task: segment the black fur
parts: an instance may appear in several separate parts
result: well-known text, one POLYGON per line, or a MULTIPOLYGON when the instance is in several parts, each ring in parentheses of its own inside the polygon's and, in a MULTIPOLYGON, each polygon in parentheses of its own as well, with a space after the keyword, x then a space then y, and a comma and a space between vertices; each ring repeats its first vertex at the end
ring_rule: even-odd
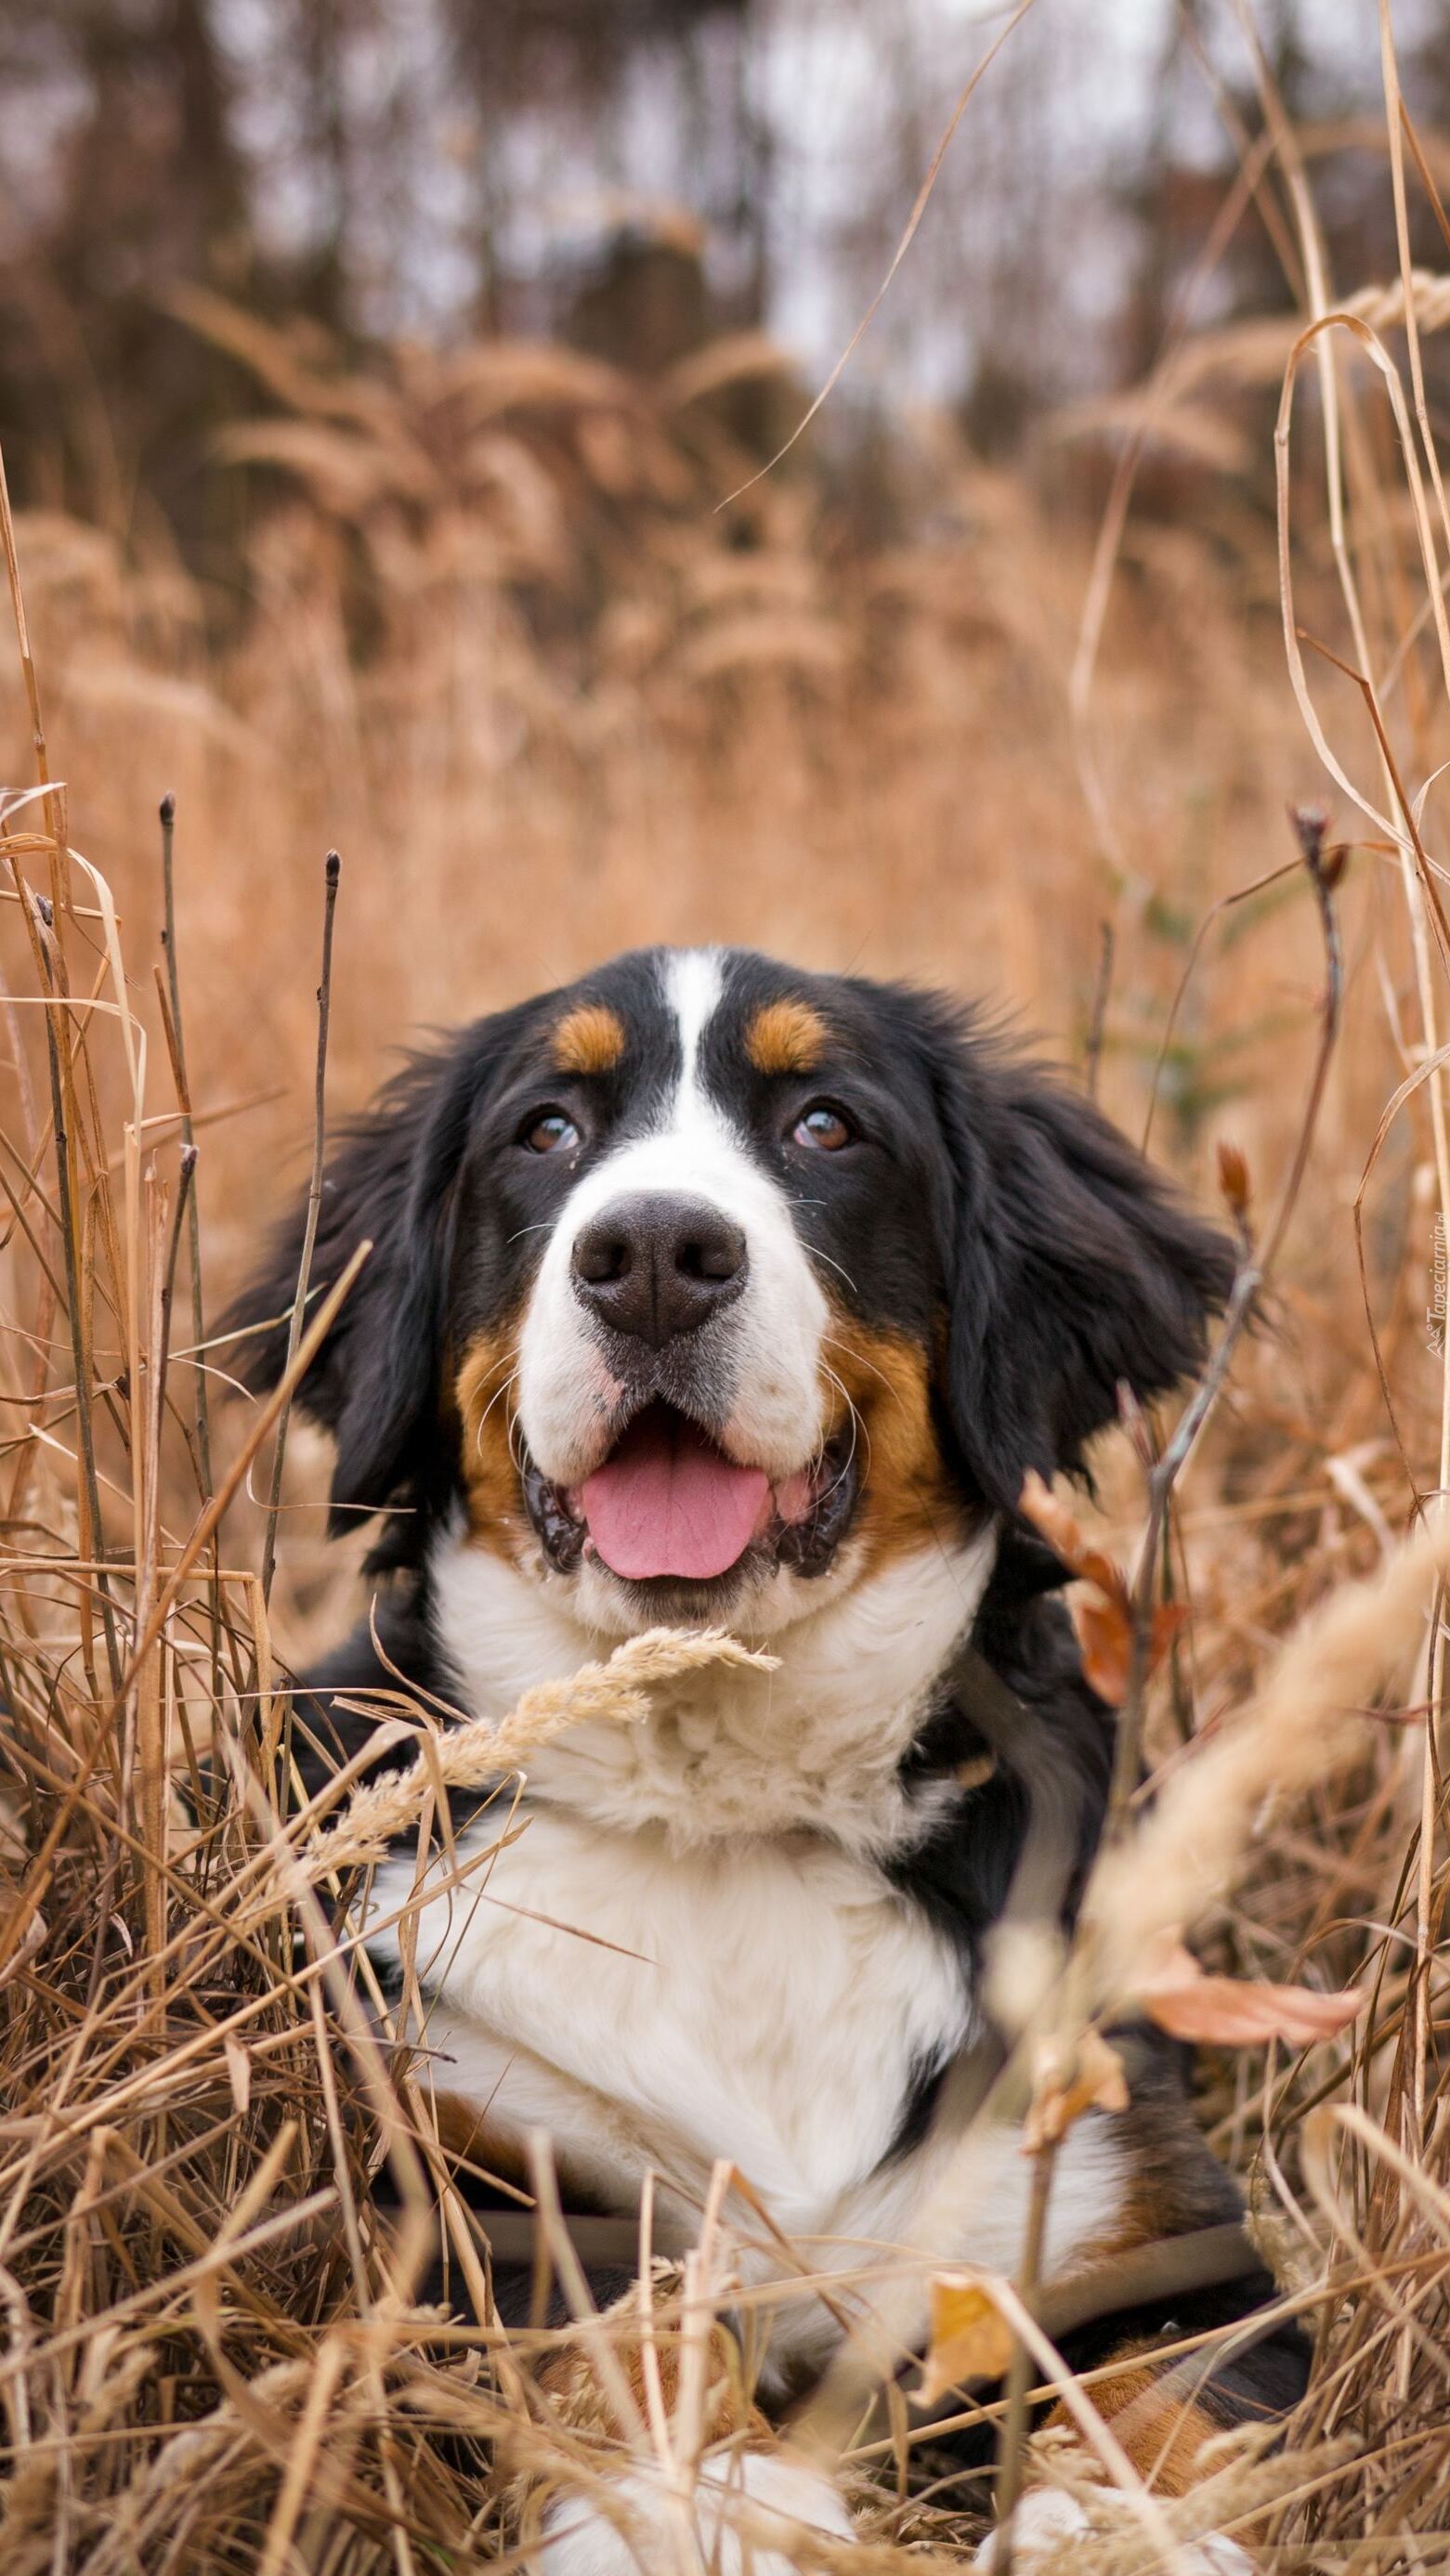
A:
MULTIPOLYGON (((448 1301, 461 1172, 485 1102, 502 1088, 529 1035, 549 1009, 547 996, 474 1024, 432 1052, 412 1056, 367 1113, 352 1124, 326 1168, 308 1303, 335 1281, 362 1242, 373 1245, 360 1276, 298 1390, 298 1405, 336 1439, 331 1525, 336 1536, 364 1517, 392 1508, 413 1524, 396 1528, 390 1561, 417 1562, 428 1523, 446 1503, 454 1472, 442 1410, 442 1365, 451 1322, 448 1301)), ((274 1386, 284 1369, 306 1219, 304 1200, 274 1233, 266 1265, 231 1308, 224 1330, 248 1333, 238 1353, 238 1374, 255 1391, 274 1386)))
MULTIPOLYGON (((304 1788, 310 1796, 363 1751, 400 1690, 414 1689, 434 1705, 453 1706, 449 1676, 436 1651, 428 1628, 423 1580, 419 1576, 394 1585, 342 1643, 310 1669, 294 1698, 294 1758, 304 1788)), ((390 1754, 393 1768, 407 1758, 405 1747, 390 1754)))
POLYGON ((964 1473, 985 1501, 1011 1509, 1029 1467, 1045 1476, 1081 1468, 1086 1442, 1117 1415, 1120 1382, 1146 1402, 1196 1370, 1204 1355, 1207 1318, 1222 1306, 1233 1279, 1233 1255, 1225 1238, 1191 1214, 1092 1103, 980 1035, 970 1017, 929 998, 899 996, 932 1088, 952 1186, 938 1213, 939 1259, 950 1285, 945 1404, 964 1473))
POLYGON ((1061 1602, 1043 1594, 1045 1550, 1008 1532, 977 1616, 972 1639, 985 1662, 1013 1694, 1015 1722, 1002 1727, 975 1701, 969 1680, 959 1683, 927 1722, 901 1769, 905 1786, 925 1792, 958 1775, 963 1766, 993 1765, 990 1775, 937 1814, 923 1841, 882 1864, 889 1876, 957 1943, 972 1974, 981 1970, 985 1940, 1006 1907, 1032 1822, 1049 1804, 1056 1809, 1053 1872, 1064 1930, 1070 1928, 1103 1824, 1112 1769, 1113 1714, 1084 1681, 1071 1624, 1061 1602))

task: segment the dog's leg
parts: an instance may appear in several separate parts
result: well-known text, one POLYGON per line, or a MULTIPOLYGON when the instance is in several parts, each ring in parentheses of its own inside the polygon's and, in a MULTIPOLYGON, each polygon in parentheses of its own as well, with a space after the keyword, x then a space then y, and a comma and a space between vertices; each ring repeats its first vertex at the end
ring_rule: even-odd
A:
MULTIPOLYGON (((1034 2488, 1022 2498, 1014 2517, 1012 2535, 1012 2564, 1029 2576, 1032 2569, 1090 2530, 1089 2517, 1077 2499, 1060 2489, 1034 2488)), ((1177 2566, 1181 2576, 1253 2576, 1254 2561, 1237 2542, 1217 2532, 1178 2549, 1177 2566)), ((1002 2535, 1000 2530, 989 2535, 972 2562, 974 2568, 991 2576, 1002 2561, 1002 2535)))
MULTIPOLYGON (((1069 2331, 1062 2352, 1075 2371, 1091 2375, 1083 2392, 1151 2494, 1167 2502, 1182 2497, 1221 2464, 1211 2446, 1240 2428, 1273 2427, 1292 2412, 1308 2386, 1310 2346, 1294 2318, 1263 2318, 1278 2296, 1275 2280, 1244 2244, 1245 2270, 1203 2288, 1161 2291, 1129 2312, 1069 2331), (1196 2335, 1205 2338, 1199 2348, 1183 2354, 1181 2347, 1196 2335)), ((1160 2042, 1138 2033, 1132 2039, 1132 2111, 1122 2126, 1126 2159, 1120 2225, 1077 2253, 1090 2269, 1147 2247, 1170 2251, 1175 2238, 1243 2220, 1240 2194, 1214 2159, 1188 2108, 1177 2066, 1160 2042)), ((1060 2548, 1088 2519, 1073 2497, 1056 2488, 1033 2487, 1022 2497, 1014 2521, 1013 2558, 1025 2571, 1060 2548)), ((1237 2541, 1211 2532, 1179 2550, 1180 2564, 1194 2576, 1243 2576, 1254 2562, 1237 2541)), ((1077 2436, 1068 2409, 1059 2401, 1043 2427, 1077 2436)), ((995 2533, 984 2545, 977 2562, 989 2574, 1002 2553, 995 2533)))
MULTIPOLYGON (((702 2428, 706 2443, 691 2490, 683 2495, 673 2488, 656 2457, 609 2457, 606 2493, 557 2484, 538 2514, 534 2561, 540 2576, 688 2576, 692 2562, 716 2576, 785 2576, 813 2559, 813 2544, 851 2539, 851 2525, 836 2487, 819 2468, 786 2450, 741 2387, 738 2353, 726 2329, 717 2323, 711 2334, 702 2428)), ((559 2421, 577 2432, 616 2435, 622 2430, 587 2350, 573 2344, 544 2365, 536 2376, 559 2421)), ((639 2332, 637 2289, 609 2309, 612 2350, 642 2419, 648 2418, 645 2339, 639 2332)), ((650 2337, 665 2411, 672 2415, 678 2402, 683 2356, 679 2328, 661 2324, 650 2337)), ((680 2295, 680 2275, 661 2271, 653 2284, 653 2305, 666 2312, 680 2295)))
MULTIPOLYGON (((1259 2338, 1216 2359, 1212 2352, 1154 2366, 1154 2344, 1137 2340, 1108 2355, 1099 2367, 1107 2373, 1085 2393, 1150 2491, 1164 2500, 1182 2497, 1216 2464, 1205 2458, 1209 2446, 1236 2429, 1275 2422, 1295 2404, 1307 2381, 1307 2348, 1293 2322, 1282 2322, 1259 2338)), ((1088 2517, 1076 2499, 1061 2490, 1037 2487, 1022 2497, 1013 2524, 1013 2561, 1027 2570, 1087 2527, 1088 2517)), ((1187 2576, 1246 2576, 1255 2562, 1237 2540, 1212 2532, 1183 2547, 1178 2556, 1187 2576)), ((1002 2556, 1000 2534, 993 2533, 983 2545, 974 2563, 989 2576, 1002 2556)), ((1049 2428, 1071 2429, 1072 2417, 1060 2403, 1046 2419, 1049 2428)))
POLYGON ((641 2467, 611 2481, 611 2511, 581 2497, 559 2494, 546 2511, 538 2560, 542 2576, 688 2576, 691 2555, 714 2576, 784 2576, 813 2561, 815 2543, 850 2541, 851 2526, 838 2492, 819 2471, 774 2447, 705 2458, 683 2516, 657 2469, 641 2467))

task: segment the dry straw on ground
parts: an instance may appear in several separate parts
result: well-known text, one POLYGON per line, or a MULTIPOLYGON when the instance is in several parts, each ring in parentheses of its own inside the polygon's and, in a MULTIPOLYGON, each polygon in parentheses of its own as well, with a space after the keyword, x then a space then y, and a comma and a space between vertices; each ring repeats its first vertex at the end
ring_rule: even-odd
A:
MULTIPOLYGON (((316 1452, 291 1437, 272 1615, 259 1582, 270 1421, 226 1402, 228 1352, 199 1346, 190 1300, 188 1192, 200 1206, 210 1312, 284 1185, 278 1144, 305 1131, 323 849, 346 851, 333 996, 332 1095, 356 1100, 384 1036, 531 988, 632 937, 748 936, 822 963, 925 972, 1019 994, 1127 1121, 1204 1189, 1219 1140, 1250 1257, 1280 1232, 1266 1310, 1174 1484, 1149 1571, 1194 1609, 1146 1692, 1127 1669, 1162 1800, 1094 1898, 1107 1945, 1034 2000, 1068 2066, 1089 2013, 1190 1910, 1215 1969, 1366 1998, 1354 2023, 1296 2057, 1279 2042, 1209 2055, 1201 2111, 1318 2346, 1313 2389, 1277 2458, 1230 2457, 1203 2506, 1145 2504, 1073 2390, 1096 2467, 1094 2565, 1124 2573, 1199 2526, 1252 2522, 1272 2562, 1371 2571, 1450 2558, 1450 2127, 1445 2108, 1443 1638, 1430 1619, 1439 1539, 1395 1553, 1450 1464, 1443 1325, 1447 984, 1437 775, 1450 750, 1449 540, 1419 340, 1446 320, 1445 282, 1410 275, 1405 207, 1425 180, 1387 55, 1386 164, 1401 216, 1402 275, 1327 282, 1303 168, 1265 84, 1263 173, 1295 226, 1310 300, 1299 321, 1181 345, 1145 392, 1095 557, 1023 474, 989 474, 941 426, 918 431, 931 538, 866 553, 842 543, 802 450, 716 520, 709 505, 748 477, 713 395, 769 360, 755 344, 648 387, 560 352, 493 348, 348 379, 238 317, 194 309, 253 364, 281 417, 231 426, 228 458, 268 457, 290 497, 255 526, 247 614, 219 622, 173 563, 54 517, 21 523, 10 571, 35 623, 3 710, 15 787, 4 803, 4 1589, 0 1599, 0 2313, 6 2576, 416 2571, 497 2559, 519 2472, 597 2479, 607 2444, 564 2423, 527 2377, 542 2337, 462 2332, 415 2302, 436 2208, 455 2277, 483 2297, 482 2252, 433 2128, 428 2069, 399 2050, 347 1947, 348 1911, 382 1825, 429 1805, 473 1748, 400 1690, 379 1715, 418 1742, 415 1782, 290 1812, 286 1668, 350 1613, 318 1538, 316 1452), (1321 782, 1305 720, 1340 778, 1342 1016, 1324 1043, 1322 910, 1282 809, 1321 782), (1280 375, 1281 552, 1217 471, 1244 462, 1242 390, 1280 375), (179 792, 168 1031, 152 981, 164 880, 144 822, 165 785, 179 792), (1135 512, 1131 464, 1169 454, 1179 506, 1135 512), (384 2220, 367 2185, 386 2152, 399 2205, 384 2220)), ((856 2572, 959 2546, 980 2524, 923 2434, 862 2437, 856 2572)), ((1145 1525, 1140 1426, 1103 1460, 1102 1536, 1130 1565, 1145 1525)), ((687 2288, 686 2342, 728 2280, 734 2207, 720 2179, 687 2288)), ((643 2429, 678 2475, 706 2430, 710 2374, 697 2362, 677 2417, 643 2429)), ((634 1724, 664 1648, 647 1642, 590 1682, 634 1724)), ((561 1706, 519 1712, 511 1759, 561 1706)), ((1035 2371, 1052 2359, 1007 2291, 1035 2371)))

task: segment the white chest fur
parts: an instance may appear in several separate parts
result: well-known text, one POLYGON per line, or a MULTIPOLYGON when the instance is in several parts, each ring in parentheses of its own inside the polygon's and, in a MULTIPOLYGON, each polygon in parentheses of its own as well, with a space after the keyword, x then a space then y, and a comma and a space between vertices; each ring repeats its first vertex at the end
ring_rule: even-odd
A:
MULTIPOLYGON (((971 1624, 996 1557, 997 1533, 990 1527, 968 1541, 921 1549, 851 1583, 847 1564, 817 1584, 796 1584, 811 1607, 765 1641, 779 1662, 767 1673, 709 1666, 655 1692, 647 1726, 583 1725, 541 1750, 531 1763, 531 1784, 541 1798, 621 1832, 660 1824, 678 1847, 809 1830, 850 1849, 879 1854, 922 1833, 921 1809, 911 1810, 898 1782, 899 1765, 919 1729, 930 1693, 971 1624)), ((529 1575, 461 1536, 443 1542, 430 1567, 434 1631, 471 1714, 502 1719, 529 1685, 573 1673, 614 1644, 578 1624, 556 1582, 529 1575)))
MULTIPOLYGON (((898 1770, 957 1642, 969 1629, 996 1551, 990 1531, 964 1546, 924 1550, 854 1584, 822 1584, 809 1612, 768 1640, 780 1663, 772 1674, 706 1672, 660 1692, 643 1727, 581 1726, 534 1756, 523 1808, 498 1805, 463 1835, 452 1860, 478 1863, 452 1891, 424 1898, 405 1940, 414 1948, 436 2081, 515 2136, 544 2127, 568 2168, 627 2201, 652 2169, 686 2230, 714 2162, 732 2160, 788 2235, 818 2240, 811 2259, 829 2266, 852 2259, 846 2239, 910 2242, 933 2157, 885 2162, 915 2079, 973 2037, 975 2012, 958 1953, 882 1876, 881 1857, 919 1837, 925 1819, 903 1792, 898 1770)), ((579 1625, 555 1590, 458 1537, 445 1543, 431 1567, 436 1634, 471 1712, 501 1718, 531 1682, 568 1675, 609 1645, 579 1625)), ((1028 2171, 1015 2136, 999 2131, 975 2143, 968 2203, 951 2227, 958 2258, 1014 2268, 1027 2206, 1028 2171)), ((1118 2198, 1118 2154, 1105 2123, 1083 2122, 1060 2159, 1049 2260, 1103 2229, 1118 2198)), ((409 1903, 416 1864, 401 1857, 377 1874, 374 1921, 409 1903)), ((398 1933, 382 1932, 369 1946, 396 1955, 398 1933)))
MULTIPOLYGON (((658 1826, 618 1836, 560 1811, 539 1807, 511 1843, 464 1885, 423 1905, 416 1918, 418 1979, 433 1997, 425 2043, 441 2053, 435 2077, 515 2132, 546 2125, 567 2157, 632 2190, 650 2165, 694 2195, 715 2158, 732 2158, 786 2229, 816 2234, 840 2223, 843 2201, 885 2155, 914 2072, 967 2037, 969 2010, 959 1963, 947 1943, 862 1860, 804 1834, 676 1850, 658 1826)), ((407 1900, 413 1863, 398 1860, 379 1875, 376 1902, 386 1910, 407 1900)), ((463 1839, 462 1852, 487 1848, 499 1828, 479 1823, 463 1839)))

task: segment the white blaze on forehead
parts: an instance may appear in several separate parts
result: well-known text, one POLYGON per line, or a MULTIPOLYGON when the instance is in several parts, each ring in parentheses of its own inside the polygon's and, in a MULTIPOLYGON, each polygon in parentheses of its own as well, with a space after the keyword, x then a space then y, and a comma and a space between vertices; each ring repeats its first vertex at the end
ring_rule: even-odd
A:
POLYGON ((564 1484, 578 1482, 606 1454, 618 1392, 573 1281, 572 1251, 581 1227, 618 1200, 666 1192, 705 1202, 738 1224, 746 1237, 748 1272, 745 1290, 722 1319, 736 1391, 726 1437, 734 1453, 779 1479, 807 1465, 819 1443, 822 1413, 818 1363, 828 1315, 824 1295, 797 1235, 787 1197, 704 1080, 703 1055, 707 1033, 725 995, 725 959, 717 949, 664 952, 660 966, 661 991, 676 1030, 680 1062, 650 1128, 606 1153, 570 1194, 548 1242, 526 1315, 520 1355, 520 1418, 528 1444, 544 1475, 564 1484))
POLYGON ((700 1077, 700 1058, 706 1030, 720 1004, 724 988, 723 960, 718 949, 664 952, 663 977, 666 1000, 675 1019, 681 1054, 681 1069, 675 1100, 676 1114, 685 1104, 698 1101, 702 1107, 709 1104, 700 1077))

